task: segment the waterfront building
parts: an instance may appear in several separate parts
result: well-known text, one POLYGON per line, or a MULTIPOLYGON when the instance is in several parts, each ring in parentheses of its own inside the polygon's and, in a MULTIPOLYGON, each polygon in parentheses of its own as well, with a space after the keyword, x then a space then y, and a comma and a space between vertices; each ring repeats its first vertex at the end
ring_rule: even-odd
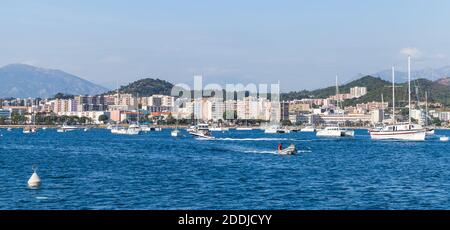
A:
POLYGON ((174 110, 175 99, 171 96, 159 95, 152 95, 154 96, 146 97, 142 97, 140 101, 141 101, 142 109, 148 110, 150 112, 173 112, 174 110))
POLYGON ((375 109, 377 110, 373 110, 370 112, 371 116, 371 123, 373 124, 377 124, 383 122, 384 118, 384 110, 382 109, 375 109))
POLYGON ((11 116, 11 111, 7 109, 0 109, 0 117, 5 119, 9 119, 11 116))
POLYGON ((99 117, 103 115, 107 116, 109 119, 111 116, 110 112, 102 111, 72 111, 70 112, 60 112, 56 114, 59 116, 75 116, 80 118, 83 117, 89 118, 96 124, 101 124, 100 120, 99 122, 99 117))
POLYGON ((80 112, 87 111, 102 111, 106 110, 106 106, 107 107, 105 103, 104 96, 75 96, 74 98, 76 105, 76 111, 80 112))

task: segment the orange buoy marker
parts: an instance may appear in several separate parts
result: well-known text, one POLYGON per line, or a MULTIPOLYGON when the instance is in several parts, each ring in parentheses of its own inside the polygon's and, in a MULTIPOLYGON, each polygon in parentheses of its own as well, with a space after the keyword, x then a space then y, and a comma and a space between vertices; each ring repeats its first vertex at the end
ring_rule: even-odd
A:
POLYGON ((35 189, 39 187, 41 184, 41 180, 36 171, 37 171, 37 166, 35 165, 33 165, 32 168, 34 172, 33 173, 29 179, 28 182, 28 187, 31 188, 35 189))

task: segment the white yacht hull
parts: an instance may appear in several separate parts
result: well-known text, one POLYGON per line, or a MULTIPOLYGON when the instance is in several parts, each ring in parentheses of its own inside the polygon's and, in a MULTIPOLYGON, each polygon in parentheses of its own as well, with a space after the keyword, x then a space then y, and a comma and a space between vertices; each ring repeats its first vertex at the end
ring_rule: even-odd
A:
POLYGON ((377 140, 400 140, 419 141, 423 141, 425 140, 426 132, 425 130, 400 130, 398 131, 370 131, 370 135, 372 139, 377 140))
POLYGON ((236 128, 237 131, 249 131, 254 130, 252 128, 240 127, 236 128))
POLYGON ((209 131, 229 131, 229 128, 210 128, 209 131))
POLYGON ((316 133, 317 138, 318 137, 341 137, 345 136, 345 132, 337 130, 321 130, 316 133))
POLYGON ((300 132, 315 132, 316 131, 315 128, 307 127, 300 129, 300 132))
POLYGON ((202 139, 206 139, 210 140, 215 138, 214 137, 207 135, 203 134, 205 133, 197 132, 189 132, 189 134, 193 135, 195 137, 202 139))
POLYGON ((276 134, 277 132, 277 130, 275 129, 266 129, 264 132, 264 133, 269 134, 276 134))

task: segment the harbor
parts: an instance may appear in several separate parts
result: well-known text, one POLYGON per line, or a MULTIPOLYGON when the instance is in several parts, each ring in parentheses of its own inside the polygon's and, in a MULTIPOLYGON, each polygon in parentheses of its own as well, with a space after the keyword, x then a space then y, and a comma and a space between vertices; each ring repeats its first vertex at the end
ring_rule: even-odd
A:
POLYGON ((436 137, 432 137, 423 142, 395 141, 379 141, 371 139, 367 130, 357 129, 353 138, 318 138, 314 133, 298 132, 279 134, 265 134, 263 130, 214 132, 215 140, 199 140, 190 136, 186 130, 180 129, 180 137, 170 137, 171 129, 130 136, 114 135, 109 130, 96 128, 86 132, 79 130, 62 134, 53 129, 42 130, 30 135, 23 134, 19 128, 9 132, 1 128, 0 155, 2 171, 0 178, 3 182, 3 188, 0 192, 0 209, 182 209, 186 208, 193 209, 446 209, 450 206, 448 196, 450 175, 448 169, 450 163, 449 142, 441 142, 437 136, 450 134, 448 130, 436 130, 436 137), (32 172, 31 165, 38 165, 38 172, 41 182, 39 189, 27 189, 27 182, 32 172), (276 148, 280 143, 285 147, 294 143, 298 154, 291 156, 279 155, 276 148))

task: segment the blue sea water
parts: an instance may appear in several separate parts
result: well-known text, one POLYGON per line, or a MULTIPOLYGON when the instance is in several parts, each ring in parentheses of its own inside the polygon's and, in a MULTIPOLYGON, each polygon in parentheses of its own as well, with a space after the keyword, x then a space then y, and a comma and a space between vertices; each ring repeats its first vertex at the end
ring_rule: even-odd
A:
MULTIPOLYGON (((371 141, 366 130, 357 130, 355 138, 329 139, 317 139, 313 133, 265 134, 260 130, 214 133, 218 140, 196 140, 183 131, 181 139, 170 137, 170 130, 133 136, 112 135, 108 130, 94 129, 87 132, 79 131, 59 133, 52 129, 42 130, 35 134, 22 134, 20 129, 9 132, 0 129, 0 209, 245 209, 450 209, 450 142, 439 142, 438 137, 432 137, 425 142, 371 141), (275 155, 278 142, 287 145, 293 142, 300 149, 299 154, 294 156, 275 155), (39 189, 27 189, 27 180, 31 176, 33 163, 39 165, 38 173, 43 183, 39 189)), ((450 131, 436 130, 437 135, 450 135, 450 131)))

